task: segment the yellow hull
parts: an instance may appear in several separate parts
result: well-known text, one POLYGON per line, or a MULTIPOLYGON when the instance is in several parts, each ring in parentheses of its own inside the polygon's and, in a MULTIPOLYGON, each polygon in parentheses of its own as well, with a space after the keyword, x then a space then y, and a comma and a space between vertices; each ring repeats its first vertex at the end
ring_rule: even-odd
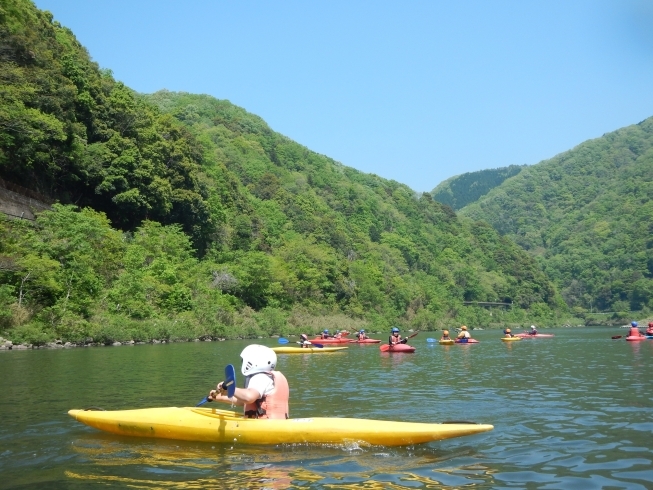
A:
POLYGON ((450 340, 439 340, 439 344, 442 345, 454 345, 454 343, 455 343, 453 339, 448 339, 450 340))
POLYGON ((96 411, 70 410, 68 414, 78 421, 95 428, 118 435, 223 443, 233 443, 265 445, 308 443, 335 444, 351 442, 361 442, 373 445, 392 446, 410 445, 469 435, 492 430, 493 425, 451 423, 439 424, 399 422, 344 418, 311 418, 280 420, 249 419, 232 411, 208 408, 184 408, 171 407, 116 411, 96 411))
POLYGON ((501 341, 505 342, 520 341, 521 339, 521 337, 504 337, 500 339, 502 340, 501 341))
POLYGON ((286 354, 298 354, 321 353, 325 353, 338 351, 347 349, 347 347, 326 347, 320 348, 312 347, 308 348, 296 347, 291 347, 287 346, 285 347, 275 347, 271 349, 277 353, 286 354))

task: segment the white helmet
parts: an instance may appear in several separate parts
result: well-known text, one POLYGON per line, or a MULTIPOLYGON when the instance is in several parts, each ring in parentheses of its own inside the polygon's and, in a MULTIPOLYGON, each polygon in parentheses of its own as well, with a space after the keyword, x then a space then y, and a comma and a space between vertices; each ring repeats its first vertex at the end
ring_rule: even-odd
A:
POLYGON ((531 329, 535 329, 536 328, 535 325, 531 325, 531 329))
POLYGON ((243 361, 241 371, 244 376, 248 376, 257 373, 273 371, 276 367, 277 359, 276 353, 270 348, 262 345, 253 344, 246 347, 241 353, 241 357, 243 361))

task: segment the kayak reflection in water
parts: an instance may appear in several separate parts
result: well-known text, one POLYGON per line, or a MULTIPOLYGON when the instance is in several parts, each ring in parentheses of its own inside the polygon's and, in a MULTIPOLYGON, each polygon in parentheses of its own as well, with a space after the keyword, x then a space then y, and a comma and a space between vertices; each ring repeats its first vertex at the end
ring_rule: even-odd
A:
POLYGON ((449 335, 449 331, 445 329, 443 332, 442 336, 440 340, 451 340, 450 336, 449 335))
POLYGON ((512 333, 510 328, 505 328, 503 332, 504 333, 504 337, 509 337, 507 338, 513 337, 517 337, 513 334, 512 333))
POLYGON ((360 341, 369 339, 369 338, 366 334, 364 329, 361 329, 356 335, 357 340, 360 341))
POLYGON ((287 380, 281 372, 275 371, 277 360, 276 353, 268 347, 254 344, 248 346, 241 352, 242 364, 241 371, 245 378, 245 388, 236 388, 233 397, 229 397, 225 394, 227 390, 223 386, 223 382, 219 383, 216 390, 212 390, 209 395, 210 400, 244 406, 244 414, 250 418, 273 419, 289 419, 289 388, 287 380))
POLYGON ((302 348, 310 348, 312 344, 308 339, 307 335, 306 334, 302 334, 300 335, 300 339, 298 342, 302 348))
POLYGON ((402 338, 400 334, 399 328, 395 327, 394 326, 391 330, 391 334, 389 337, 389 345, 404 344, 408 343, 406 338, 402 338))
POLYGON ((457 336, 457 338, 460 342, 464 343, 468 341, 471 337, 470 333, 468 332, 467 328, 464 324, 461 328, 460 332, 457 336))

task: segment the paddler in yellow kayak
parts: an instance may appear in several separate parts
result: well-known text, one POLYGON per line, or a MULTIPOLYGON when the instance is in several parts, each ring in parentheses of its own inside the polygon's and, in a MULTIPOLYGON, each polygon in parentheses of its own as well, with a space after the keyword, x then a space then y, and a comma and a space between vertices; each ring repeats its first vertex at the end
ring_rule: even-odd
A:
POLYGON ((445 329, 446 330, 443 330, 442 336, 440 340, 443 341, 448 340, 452 340, 449 335, 449 331, 445 329))
POLYGON ((300 335, 300 339, 298 342, 302 348, 310 348, 312 344, 308 339, 308 338, 306 334, 302 334, 300 335))
POLYGON ((503 334, 504 332, 504 337, 510 338, 512 337, 516 337, 516 335, 512 334, 510 328, 505 328, 503 334))
POLYGON ((275 371, 277 360, 276 353, 268 347, 254 344, 246 347, 241 353, 242 363, 241 372, 245 377, 245 388, 236 388, 233 397, 225 396, 226 390, 223 386, 223 382, 218 384, 216 390, 212 390, 208 396, 209 400, 244 406, 244 414, 250 418, 273 419, 289 419, 289 388, 287 380, 281 372, 275 371))

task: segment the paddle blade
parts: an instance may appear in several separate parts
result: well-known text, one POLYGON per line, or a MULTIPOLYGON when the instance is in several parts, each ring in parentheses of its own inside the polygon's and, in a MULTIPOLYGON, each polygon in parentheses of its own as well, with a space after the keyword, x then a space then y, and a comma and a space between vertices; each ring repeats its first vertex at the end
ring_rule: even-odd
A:
POLYGON ((289 340, 285 338, 282 337, 278 339, 278 343, 281 344, 285 344, 289 343, 289 340))
POLYGON ((388 344, 382 344, 380 347, 380 351, 382 352, 386 352, 390 350, 390 345, 388 344))
POLYGON ((227 396, 230 397, 234 396, 236 387, 236 380, 235 369, 233 365, 230 364, 225 367, 225 380, 223 385, 227 390, 227 396))
POLYGON ((195 406, 198 407, 208 402, 209 402, 213 401, 211 400, 207 397, 206 397, 195 406))
POLYGON ((436 339, 432 338, 427 338, 427 340, 426 338, 427 342, 432 343, 436 342, 436 339))

